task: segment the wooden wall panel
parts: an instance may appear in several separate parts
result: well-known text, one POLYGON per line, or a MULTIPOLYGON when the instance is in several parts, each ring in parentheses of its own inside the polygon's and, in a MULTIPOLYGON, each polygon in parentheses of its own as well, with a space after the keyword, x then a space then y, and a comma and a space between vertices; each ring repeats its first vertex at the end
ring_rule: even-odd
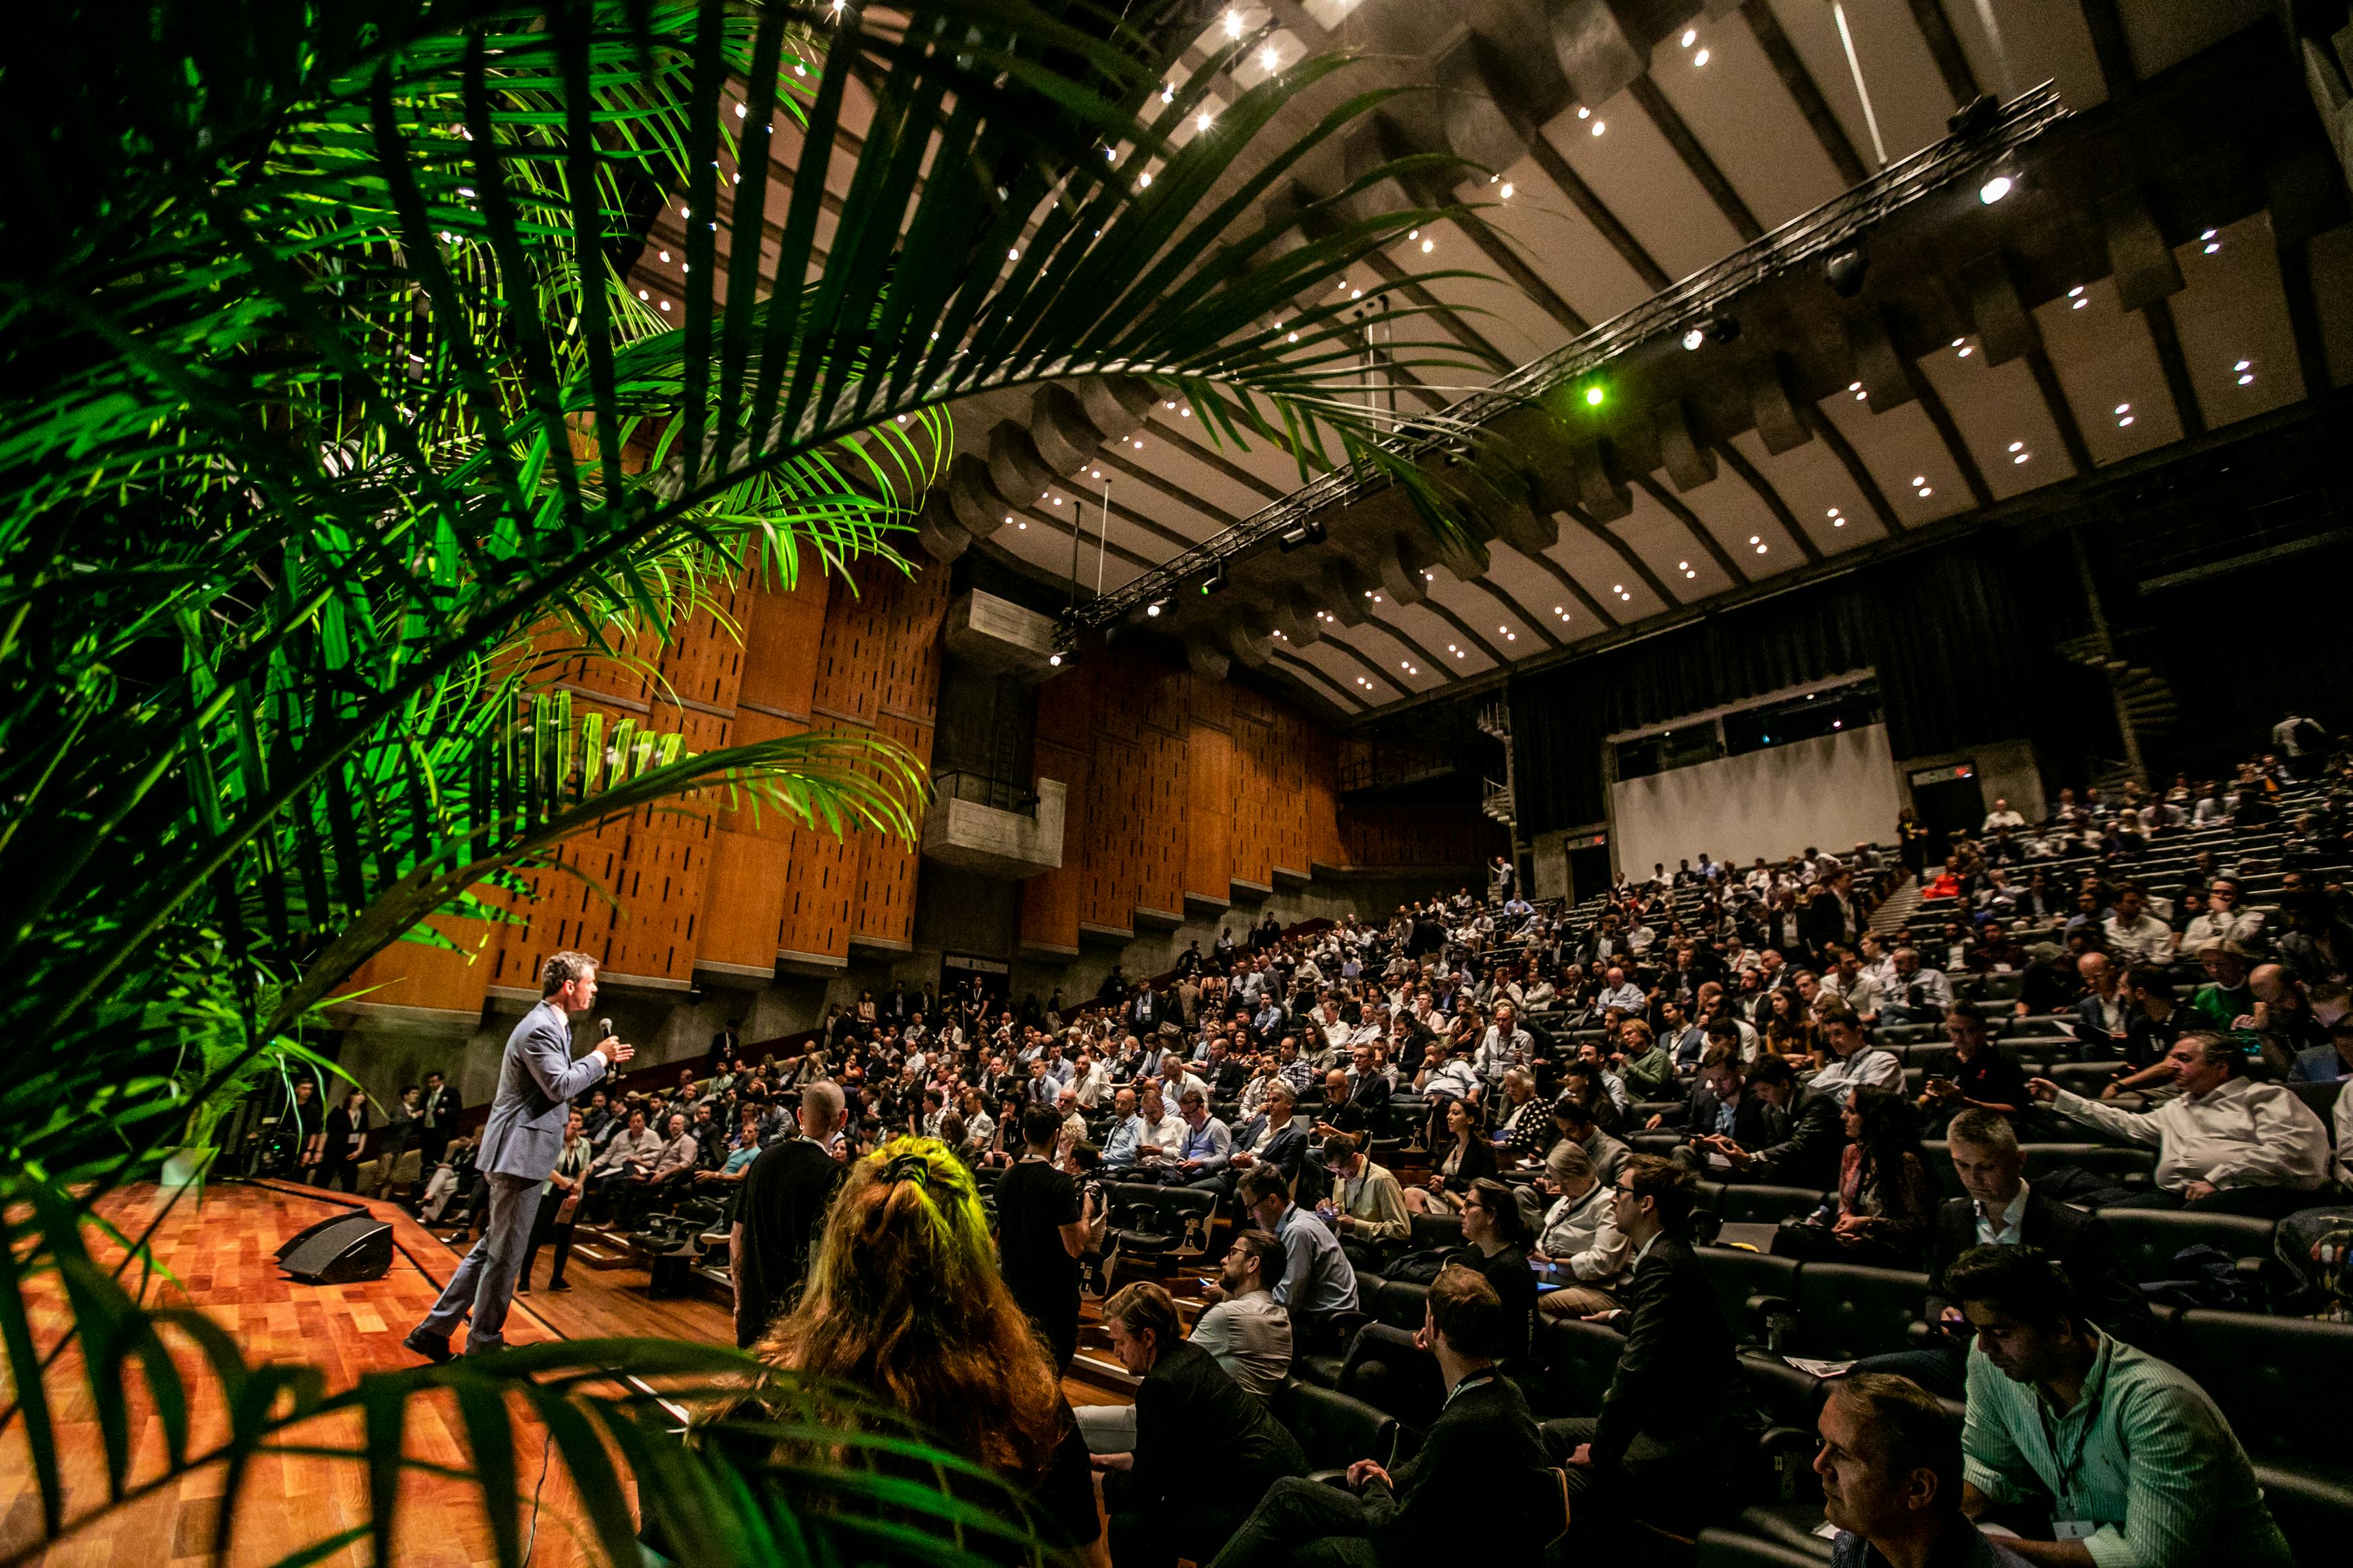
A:
MULTIPOLYGON (((859 879, 852 909, 852 937, 900 949, 912 948, 918 847, 880 832, 860 832, 856 840, 860 855, 859 879)), ((929 767, 934 727, 886 711, 877 729, 916 753, 929 767)))
POLYGON ((470 952, 461 952, 410 942, 399 942, 375 956, 338 989, 338 994, 369 1005, 479 1013, 483 1005, 494 958, 497 929, 486 921, 436 917, 427 923, 470 952))
POLYGON ((1229 897, 1233 804, 1232 788, 1233 763, 1231 736, 1221 729, 1196 723, 1187 738, 1188 789, 1186 823, 1187 857, 1182 891, 1220 900, 1229 897))
MULTIPOLYGON (((1033 780, 1056 779, 1067 789, 1062 866, 1057 869, 1022 881, 1020 940, 1026 944, 1060 952, 1076 952, 1088 826, 1091 821, 1092 753, 1088 746, 1068 744, 1046 737, 1050 714, 1057 723, 1068 720, 1073 707, 1068 695, 1051 696, 1063 683, 1058 680, 1040 691, 1039 734, 1035 746, 1033 780)), ((1083 668, 1070 676, 1071 689, 1082 691, 1083 668)), ((1075 731, 1081 742, 1088 739, 1082 727, 1075 731)))

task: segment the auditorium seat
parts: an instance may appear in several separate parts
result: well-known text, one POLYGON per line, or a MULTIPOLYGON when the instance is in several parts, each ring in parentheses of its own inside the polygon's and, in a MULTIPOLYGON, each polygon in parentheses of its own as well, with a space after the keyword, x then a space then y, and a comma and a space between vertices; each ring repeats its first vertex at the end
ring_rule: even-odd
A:
POLYGON ((1624 1345, 1624 1337, 1615 1327, 1572 1319, 1546 1318, 1537 1325, 1534 1351, 1539 1372, 1526 1380, 1525 1393, 1541 1419, 1598 1415, 1624 1345))
POLYGON ((1417 1251, 1455 1248, 1463 1245, 1461 1219, 1453 1215, 1425 1214, 1414 1215, 1411 1220, 1410 1249, 1417 1251))
POLYGON ((1792 1258, 1773 1257, 1743 1249, 1712 1247, 1698 1247, 1695 1253, 1717 1296, 1719 1307, 1736 1341, 1764 1342, 1768 1328, 1749 1310, 1749 1301, 1757 1297, 1795 1301, 1799 1264, 1792 1258))
POLYGON ((2072 1167, 2107 1175, 2122 1186, 2137 1187, 2148 1185, 2157 1168, 2158 1150, 2150 1145, 2078 1142, 2074 1143, 2029 1143, 2022 1145, 2025 1159, 2024 1174, 2031 1184, 2051 1171, 2072 1167))
POLYGON ((1911 1327, 1924 1317, 1929 1279, 1926 1274, 1844 1264, 1808 1262, 1799 1269, 1796 1301, 1798 1317, 1795 1343, 1785 1348, 1796 1355, 1843 1361, 1909 1349, 1911 1327))
POLYGON ((2131 1208, 2109 1208, 2099 1213, 2116 1240, 2129 1276, 2138 1283, 2182 1277, 2173 1259, 2183 1248, 2201 1245, 2212 1247, 2232 1259, 2268 1262, 2273 1255, 2274 1222, 2251 1216, 2131 1208))
POLYGON ((1696 1539, 1693 1559, 1694 1568, 1817 1568, 1831 1559, 1830 1542, 1818 1541, 1808 1546, 1750 1533, 1746 1530, 1713 1526, 1702 1531, 1696 1539))
POLYGON ((2333 1127, 2333 1116, 2337 1099, 2343 1086, 2343 1079, 2321 1083, 2290 1082, 2284 1085, 2294 1094, 2327 1125, 2333 1127))
POLYGON ((2174 1330, 2175 1362, 2214 1398, 2252 1458, 2274 1513, 2303 1563, 2316 1563, 2341 1557, 2353 1530, 2353 1431, 2343 1419, 2342 1391, 2353 1385, 2353 1325, 2258 1314, 2195 1310, 2181 1313, 2174 1330))
POLYGON ((1338 1391, 1389 1414, 1416 1433, 1426 1433, 1442 1407, 1446 1391, 1436 1357, 1396 1334, 1360 1330, 1350 1342, 1337 1382, 1338 1391))
POLYGON ((1817 1211, 1831 1195, 1816 1189, 1742 1183, 1724 1183, 1715 1211, 1725 1223, 1778 1224, 1781 1219, 1804 1216, 1817 1211))
POLYGON ((1371 1458, 1387 1467, 1391 1460, 1398 1426, 1395 1418, 1369 1405, 1342 1393, 1291 1379, 1279 1387, 1270 1404, 1271 1411, 1298 1442, 1307 1459, 1310 1479, 1326 1481, 1344 1475, 1357 1459, 1371 1458))
POLYGON ((1419 1331, 1425 1322, 1429 1288, 1426 1284, 1399 1280, 1381 1280, 1368 1293, 1359 1277, 1359 1301, 1374 1321, 1410 1332, 1419 1331))

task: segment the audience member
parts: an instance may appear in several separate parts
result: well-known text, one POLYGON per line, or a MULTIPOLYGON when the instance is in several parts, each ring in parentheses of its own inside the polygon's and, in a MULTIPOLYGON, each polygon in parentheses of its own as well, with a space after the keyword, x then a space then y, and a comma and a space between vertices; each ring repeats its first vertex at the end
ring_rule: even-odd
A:
POLYGON ((1059 1372, 1066 1369, 1076 1349, 1080 1304, 1079 1260, 1100 1241, 1099 1216, 1089 1211, 1073 1179, 1053 1163, 1063 1127, 1060 1113, 1051 1108, 1034 1105, 1024 1110, 1021 1129, 1024 1149, 1017 1163, 999 1178, 994 1190, 1001 1271, 1013 1298, 1039 1327, 1059 1372))
POLYGON ((2199 1568, 2224 1562, 2251 1568, 2290 1568, 2295 1559, 2264 1504, 2247 1456, 2212 1400, 2174 1367, 2103 1331, 2089 1320, 2063 1268, 2036 1247, 2016 1246, 1978 1247, 1956 1260, 1946 1279, 1975 1337, 1967 1376, 1964 1509, 1975 1518, 1992 1507, 2048 1506, 2054 1540, 2008 1541, 2010 1548, 2036 1564, 2136 1564, 2139 1568, 2199 1568))
POLYGON ((2277 1218, 2315 1205, 2330 1180, 2327 1131, 2310 1109, 2280 1085, 2253 1082, 2239 1076, 2244 1057, 2217 1034, 2193 1033, 2178 1037, 2168 1056, 2180 1094, 2150 1111, 2136 1113, 2065 1090, 2048 1079, 2031 1080, 2033 1097, 2069 1117, 2123 1142, 2154 1145, 2160 1151, 2154 1189, 2127 1200, 2126 1206, 2198 1209, 2277 1218))
POLYGON ((1609 1313, 1620 1305, 1615 1293, 1632 1266, 1631 1247, 1615 1222, 1616 1199, 1612 1188, 1600 1180, 1584 1149, 1564 1141, 1546 1155, 1547 1181, 1556 1196, 1543 1218, 1533 1259, 1544 1271, 1548 1286, 1537 1298, 1537 1310, 1545 1316, 1584 1317, 1609 1313))
POLYGON ((1510 1316, 1485 1277, 1469 1267, 1450 1264, 1432 1281, 1417 1344, 1435 1357, 1445 1388, 1443 1407, 1414 1458, 1392 1474, 1375 1458, 1361 1458, 1348 1468, 1345 1490, 1298 1477, 1277 1479, 1208 1568, 1279 1568, 1285 1563, 1316 1563, 1349 1568, 1409 1568, 1453 1559, 1495 1564, 1533 1563, 1561 1529, 1557 1492, 1536 1427, 1519 1391, 1495 1368, 1514 1332, 1510 1316))
POLYGON ((1142 1379, 1135 1396, 1136 1447, 1130 1453, 1093 1455, 1093 1462, 1106 1472, 1103 1490, 1114 1568, 1161 1568, 1184 1557, 1203 1564, 1216 1557, 1270 1487, 1305 1471, 1306 1459, 1293 1436, 1220 1367, 1209 1352, 1181 1337, 1175 1303, 1159 1285, 1137 1281, 1114 1293, 1103 1305, 1103 1322, 1113 1353, 1129 1373, 1142 1379))
POLYGON ((1812 1465, 1822 1484, 1825 1519, 1838 1532, 1832 1542, 1831 1568, 2027 1568, 2025 1560, 1976 1529, 1965 1512, 1961 1434, 1935 1396, 1901 1376, 1859 1370, 1828 1384, 1818 1426, 1821 1444, 1812 1465))
POLYGON ((817 1080, 800 1089, 797 1136, 770 1144, 748 1167, 729 1232, 730 1270, 734 1289, 734 1318, 738 1347, 749 1348, 765 1333, 771 1321, 795 1304, 828 1205, 846 1172, 828 1148, 842 1124, 846 1105, 840 1087, 828 1080, 817 1080))

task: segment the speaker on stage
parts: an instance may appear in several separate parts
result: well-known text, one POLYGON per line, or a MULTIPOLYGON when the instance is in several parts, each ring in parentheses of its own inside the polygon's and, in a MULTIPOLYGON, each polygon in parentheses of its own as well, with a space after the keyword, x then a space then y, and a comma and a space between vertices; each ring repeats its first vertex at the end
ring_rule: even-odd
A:
POLYGON ((364 1210, 351 1210, 314 1225, 289 1238, 279 1249, 279 1267, 293 1279, 307 1283, 339 1284, 380 1279, 387 1273, 393 1257, 392 1227, 364 1210))

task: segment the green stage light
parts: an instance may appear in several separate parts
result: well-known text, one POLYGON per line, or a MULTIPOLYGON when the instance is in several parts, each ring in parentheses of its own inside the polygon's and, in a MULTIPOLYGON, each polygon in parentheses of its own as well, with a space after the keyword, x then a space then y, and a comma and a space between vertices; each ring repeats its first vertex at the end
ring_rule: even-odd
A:
POLYGON ((1602 387, 1596 385, 1588 388, 1585 394, 1585 401, 1590 406, 1599 406, 1604 402, 1605 393, 1602 387))

